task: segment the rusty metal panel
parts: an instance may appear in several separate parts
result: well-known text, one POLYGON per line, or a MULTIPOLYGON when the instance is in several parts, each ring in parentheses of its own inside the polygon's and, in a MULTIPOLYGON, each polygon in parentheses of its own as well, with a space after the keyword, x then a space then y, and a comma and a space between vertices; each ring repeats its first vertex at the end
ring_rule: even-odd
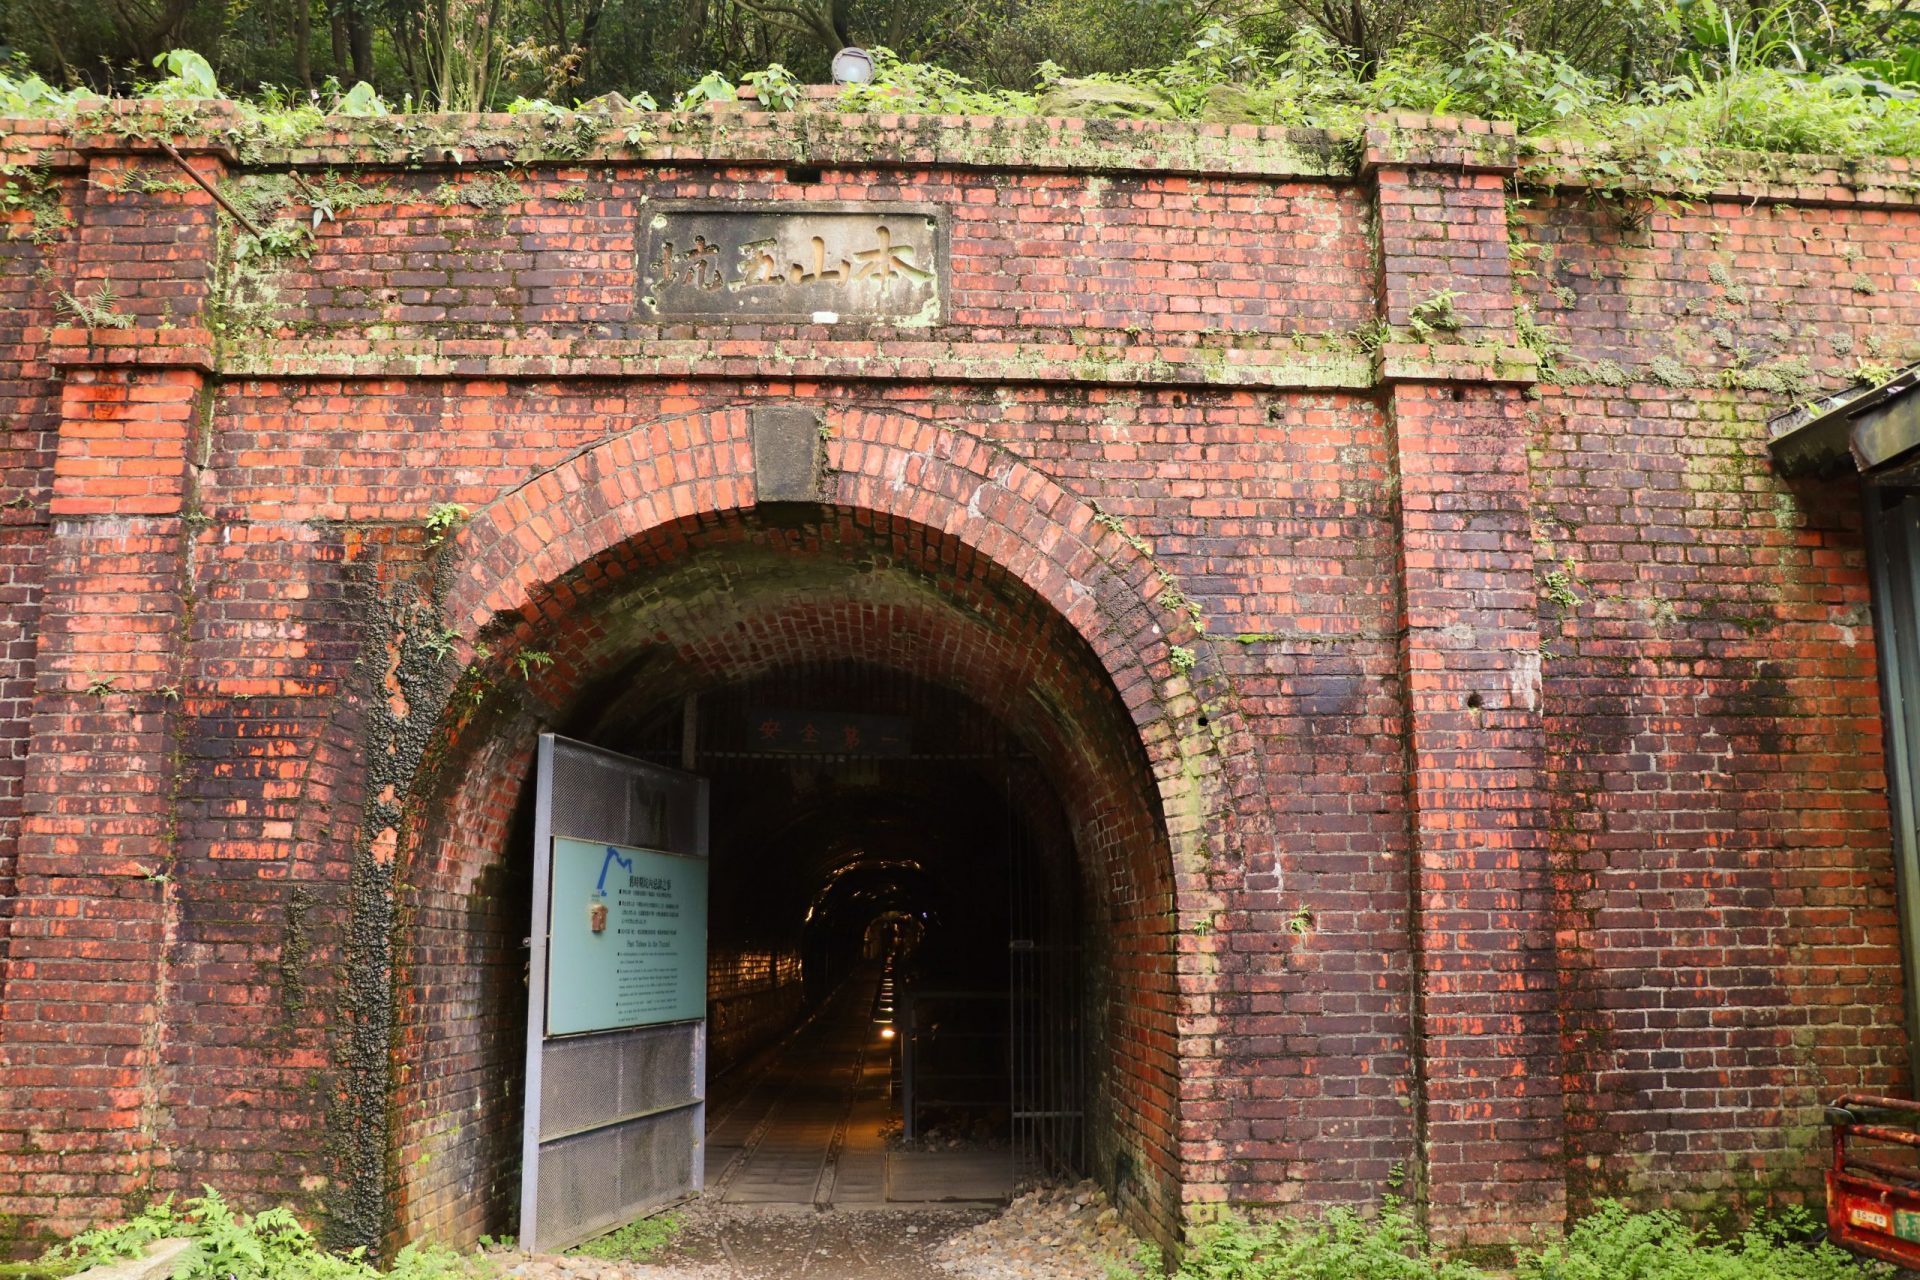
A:
POLYGON ((856 203, 748 206, 730 202, 655 201, 641 209, 638 318, 662 320, 757 320, 828 324, 879 320, 907 326, 931 326, 945 321, 948 248, 944 214, 934 206, 856 203))

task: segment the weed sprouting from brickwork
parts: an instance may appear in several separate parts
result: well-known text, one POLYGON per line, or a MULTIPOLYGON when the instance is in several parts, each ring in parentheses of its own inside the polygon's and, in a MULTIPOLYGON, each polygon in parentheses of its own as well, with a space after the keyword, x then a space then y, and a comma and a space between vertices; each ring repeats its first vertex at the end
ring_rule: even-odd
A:
POLYGON ((465 205, 484 213, 497 212, 527 199, 527 191, 521 184, 506 174, 497 174, 461 183, 452 181, 441 183, 432 193, 433 202, 444 205, 465 205))
POLYGON ((91 328, 128 329, 134 325, 136 317, 119 309, 120 298, 112 280, 101 280, 92 294, 83 297, 59 288, 55 288, 56 302, 59 309, 80 325, 91 328))
POLYGON ((0 214, 22 211, 31 216, 24 232, 18 226, 9 226, 9 238, 24 238, 35 244, 45 246, 56 242, 71 224, 52 173, 47 167, 26 167, 15 164, 0 164, 0 214))
POLYGON ((1440 332, 1450 333, 1458 331, 1462 326, 1462 319, 1455 310, 1455 302, 1462 296, 1457 290, 1443 289, 1435 292, 1409 309, 1408 326, 1417 341, 1427 341, 1440 332))
POLYGON ((470 510, 462 504, 451 502, 442 502, 430 508, 423 522, 430 545, 437 544, 466 523, 470 518, 470 510))

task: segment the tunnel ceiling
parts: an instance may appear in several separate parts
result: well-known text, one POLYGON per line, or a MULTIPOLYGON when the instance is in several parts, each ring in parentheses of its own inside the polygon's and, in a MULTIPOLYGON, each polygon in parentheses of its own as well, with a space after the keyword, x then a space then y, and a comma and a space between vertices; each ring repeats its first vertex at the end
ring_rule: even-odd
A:
MULTIPOLYGON (((728 689, 777 701, 795 673, 838 672, 836 696, 853 709, 898 710, 903 689, 927 708, 946 698, 941 744, 960 754, 1030 758, 1063 802, 1074 831, 1158 830, 1157 795, 1131 720, 1087 643, 1028 588, 957 540, 923 526, 832 508, 782 512, 778 524, 747 512, 664 529, 622 545, 553 585, 536 618, 513 616, 494 629, 500 649, 541 650, 553 663, 533 670, 525 712, 548 727, 620 750, 657 750, 677 732, 678 709, 688 693, 712 707, 726 706, 728 689)), ((866 841, 890 856, 900 852, 884 806, 876 806, 861 837, 823 840, 810 855, 820 876, 866 841)), ((702 713, 703 732, 737 733, 740 725, 702 713)))

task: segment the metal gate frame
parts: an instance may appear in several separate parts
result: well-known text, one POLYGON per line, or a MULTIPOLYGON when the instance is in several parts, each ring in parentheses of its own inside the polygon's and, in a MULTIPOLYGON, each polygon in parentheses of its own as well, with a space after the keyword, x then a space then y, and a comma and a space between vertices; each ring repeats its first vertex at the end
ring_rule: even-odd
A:
POLYGON ((1910 1087, 1920 1086, 1920 492, 1869 478, 1864 485, 1865 520, 1873 591, 1873 618, 1880 678, 1897 905, 1900 932, 1910 1087))
POLYGON ((537 756, 533 891, 520 1208, 521 1246, 533 1252, 556 1252, 699 1191, 704 1186, 706 1019, 629 1027, 556 1037, 546 1035, 553 846, 557 836, 705 858, 709 855, 708 784, 702 777, 638 761, 552 734, 540 735, 537 756))

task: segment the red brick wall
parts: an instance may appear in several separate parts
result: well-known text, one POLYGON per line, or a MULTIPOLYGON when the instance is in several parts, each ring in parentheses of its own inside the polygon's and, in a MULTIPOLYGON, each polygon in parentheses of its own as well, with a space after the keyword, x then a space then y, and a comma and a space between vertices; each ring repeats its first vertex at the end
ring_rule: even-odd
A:
POLYGON ((587 159, 542 159, 538 121, 517 117, 451 127, 497 134, 452 165, 430 141, 369 133, 247 155, 183 139, 195 165, 307 220, 285 168, 365 189, 315 229, 312 256, 235 262, 199 189, 153 189, 167 162, 149 149, 24 127, 5 135, 9 158, 46 161, 76 226, 0 244, 7 500, 0 513, 0 958, 0 1211, 23 1242, 209 1179, 247 1203, 287 1198, 342 1240, 511 1231, 518 1147, 526 778, 533 733, 582 721, 621 679, 672 693, 756 676, 781 659, 863 656, 967 693, 1045 760, 1076 850, 1093 951, 1095 1168, 1156 1231, 1212 1203, 1372 1203, 1401 1167, 1437 1230, 1459 1240, 1544 1233, 1602 1193, 1695 1206, 1728 1189, 1797 1197, 1817 1184, 1818 1099, 1907 1078, 1867 585, 1853 489, 1778 480, 1765 463, 1765 416, 1868 361, 1901 362, 1916 296, 1897 271, 1920 215, 1894 185, 1820 175, 1688 209, 1619 209, 1515 170, 1513 139, 1471 122, 1381 121, 1356 150, 1310 134, 1205 127, 991 122, 696 120, 633 148, 614 134, 587 159), (650 323, 637 310, 636 225, 653 199, 935 203, 950 216, 949 316, 940 326, 650 323), (749 424, 755 407, 800 404, 821 416, 823 516, 805 533, 761 517, 749 424), (112 279, 133 328, 56 328, 52 286, 89 296, 112 279), (521 194, 484 211, 455 188, 506 178, 521 194), (423 522, 443 502, 472 514, 444 537, 423 522), (530 648, 555 660, 523 676, 510 657, 530 648))
POLYGON ((1812 1119, 1839 1079, 1906 1081, 1877 683, 1857 482, 1776 479, 1754 424, 1781 406, 1845 384, 1861 362, 1908 363, 1919 305, 1899 256, 1920 227, 1913 208, 1817 207, 1770 199, 1708 202, 1674 215, 1626 219, 1571 196, 1540 199, 1524 216, 1523 240, 1538 247, 1525 295, 1566 347, 1563 386, 1547 388, 1532 415, 1536 561, 1578 599, 1542 604, 1552 843, 1561 967, 1570 1189, 1578 1198, 1656 1192, 1686 1205, 1801 1183, 1820 1146, 1812 1119))
POLYGON ((71 248, 56 228, 72 191, 62 184, 50 184, 38 227, 33 208, 10 214, 0 252, 0 361, 9 374, 0 388, 0 458, 0 575, 0 600, 0 751, 0 1000, 4 1000, 8 938, 6 920, 15 905, 15 864, 24 799, 23 782, 34 681, 34 657, 46 530, 43 517, 59 421, 58 395, 41 337, 53 314, 53 296, 41 285, 41 272, 67 273, 71 248))

